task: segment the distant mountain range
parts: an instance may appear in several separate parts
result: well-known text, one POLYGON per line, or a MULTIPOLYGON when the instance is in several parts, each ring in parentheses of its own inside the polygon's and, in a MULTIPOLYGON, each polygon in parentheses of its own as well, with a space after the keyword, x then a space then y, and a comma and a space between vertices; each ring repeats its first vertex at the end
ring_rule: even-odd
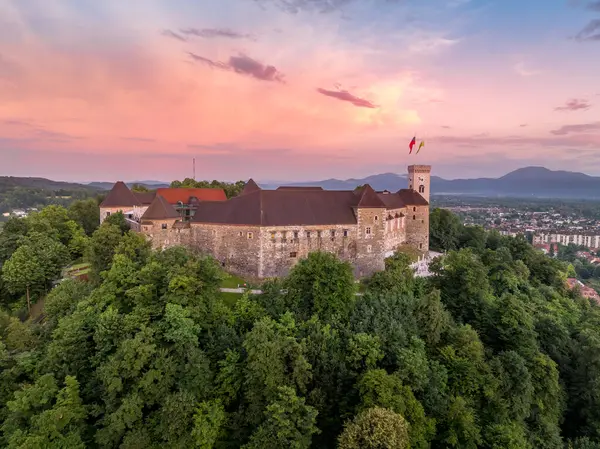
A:
MULTIPOLYGON (((433 195, 455 195, 520 197, 600 199, 600 178, 580 173, 564 171, 554 171, 541 167, 525 167, 509 173, 499 178, 453 179, 448 180, 435 176, 431 177, 431 191, 433 195)), ((407 182, 406 175, 400 175, 392 173, 385 173, 358 179, 349 179, 345 180, 331 179, 320 181, 285 184, 293 186, 320 186, 326 190, 352 189, 359 185, 368 183, 376 190, 386 190, 395 191, 401 188, 406 188, 407 182)), ((275 185, 264 185, 264 188, 275 188, 275 185)))
MULTIPOLYGON (((170 186, 170 183, 159 181, 148 180, 144 181, 136 181, 126 182, 126 185, 131 188, 135 184, 141 185, 146 187, 151 190, 159 188, 165 188, 170 186)), ((103 190, 110 190, 113 186, 115 182, 93 182, 85 184, 85 185, 103 190)))
MULTIPOLYGON (((525 167, 509 173, 499 178, 456 179, 448 180, 435 176, 431 178, 431 190, 433 195, 461 195, 495 197, 519 197, 600 199, 600 177, 592 176, 581 173, 562 171, 554 171, 541 167, 525 167)), ((393 191, 407 187, 406 174, 383 173, 358 179, 330 179, 319 181, 295 183, 259 183, 263 188, 270 189, 283 185, 294 186, 319 186, 328 190, 348 190, 367 183, 377 190, 388 190, 393 191)), ((42 178, 6 177, 0 177, 0 191, 18 186, 51 190, 66 189, 75 189, 110 190, 114 184, 113 182, 94 182, 85 184, 53 181, 42 178)), ((130 187, 134 184, 140 184, 152 189, 170 186, 166 182, 147 180, 127 182, 130 187)))

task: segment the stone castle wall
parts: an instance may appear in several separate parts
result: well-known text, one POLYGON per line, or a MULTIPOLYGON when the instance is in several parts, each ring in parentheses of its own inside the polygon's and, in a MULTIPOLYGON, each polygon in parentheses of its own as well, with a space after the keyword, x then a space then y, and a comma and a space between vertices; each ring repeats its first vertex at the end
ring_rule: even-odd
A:
POLYGON ((262 269, 259 277, 278 277, 287 275, 290 269, 301 259, 307 257, 310 252, 321 251, 333 253, 342 260, 353 261, 356 257, 356 249, 357 229, 356 225, 333 225, 329 226, 302 226, 266 227, 261 231, 262 251, 262 269))
POLYGON ((386 254, 394 251, 398 248, 398 246, 405 243, 407 238, 406 233, 406 222, 407 218, 406 216, 407 210, 405 207, 400 209, 392 209, 386 211, 386 226, 384 244, 385 252, 386 254), (387 215, 393 217, 390 221, 387 220, 387 215), (395 214, 402 215, 396 219, 395 214))
POLYGON ((376 271, 384 269, 385 245, 386 208, 366 208, 364 209, 357 209, 357 222, 358 232, 356 257, 353 263, 355 267, 355 275, 359 277, 367 276, 376 271))
POLYGON ((352 264, 357 277, 367 276, 376 271, 384 269, 384 258, 402 244, 407 243, 424 251, 428 250, 429 219, 427 206, 416 206, 392 211, 381 208, 367 208, 357 210, 358 223, 354 225, 305 226, 267 227, 194 223, 190 224, 174 224, 174 219, 142 223, 142 232, 148 236, 155 248, 166 248, 178 245, 188 246, 213 256, 223 264, 224 268, 233 273, 254 278, 281 277, 287 275, 292 267, 311 252, 322 251, 333 253, 339 258, 352 264), (388 223, 387 216, 404 213, 406 217, 400 217, 388 223))
POLYGON ((411 245, 420 250, 427 251, 429 250, 429 206, 412 206, 407 208, 406 217, 406 243, 411 245))

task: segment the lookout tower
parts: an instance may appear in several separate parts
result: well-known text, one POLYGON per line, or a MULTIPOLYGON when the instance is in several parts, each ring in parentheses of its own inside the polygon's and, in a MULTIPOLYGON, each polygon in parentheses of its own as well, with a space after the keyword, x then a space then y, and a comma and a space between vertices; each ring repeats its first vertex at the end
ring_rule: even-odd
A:
POLYGON ((429 203, 430 199, 431 170, 431 165, 410 165, 408 168, 408 177, 409 189, 415 190, 417 192, 429 203))

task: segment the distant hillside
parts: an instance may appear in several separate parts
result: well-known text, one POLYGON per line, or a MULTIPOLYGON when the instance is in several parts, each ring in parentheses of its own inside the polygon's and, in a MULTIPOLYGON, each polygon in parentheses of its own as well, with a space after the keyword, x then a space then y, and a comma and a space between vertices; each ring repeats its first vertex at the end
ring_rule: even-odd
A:
MULTIPOLYGON (((135 184, 141 185, 151 190, 159 188, 166 188, 170 186, 170 184, 165 182, 157 181, 130 181, 125 184, 131 188, 135 184)), ((113 182, 92 182, 85 185, 104 190, 110 190, 115 183, 113 182)))
POLYGON ((44 178, 24 177, 0 176, 0 194, 16 187, 39 189, 51 191, 66 190, 76 190, 97 191, 101 190, 98 187, 76 183, 54 181, 44 178))
MULTIPOLYGON (((600 178, 580 173, 564 171, 554 171, 541 167, 525 167, 509 173, 499 178, 487 178, 447 180, 433 175, 431 188, 433 195, 440 194, 523 197, 600 199, 600 178)), ((320 186, 327 190, 352 189, 359 185, 369 183, 375 190, 387 190, 394 191, 407 186, 406 175, 400 175, 392 173, 385 173, 360 179, 353 179, 343 180, 331 179, 313 182, 293 183, 287 185, 300 186, 320 186)), ((277 186, 265 186, 265 188, 273 188, 277 186)))

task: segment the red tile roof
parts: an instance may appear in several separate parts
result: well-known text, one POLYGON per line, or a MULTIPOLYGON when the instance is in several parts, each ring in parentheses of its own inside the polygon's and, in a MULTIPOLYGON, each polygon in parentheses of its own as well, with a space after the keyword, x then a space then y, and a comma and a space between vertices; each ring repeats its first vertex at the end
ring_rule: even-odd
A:
POLYGON ((159 188, 156 192, 157 195, 161 195, 169 204, 176 204, 180 202, 188 205, 190 198, 194 197, 201 201, 226 201, 227 198, 223 189, 213 188, 159 188))

